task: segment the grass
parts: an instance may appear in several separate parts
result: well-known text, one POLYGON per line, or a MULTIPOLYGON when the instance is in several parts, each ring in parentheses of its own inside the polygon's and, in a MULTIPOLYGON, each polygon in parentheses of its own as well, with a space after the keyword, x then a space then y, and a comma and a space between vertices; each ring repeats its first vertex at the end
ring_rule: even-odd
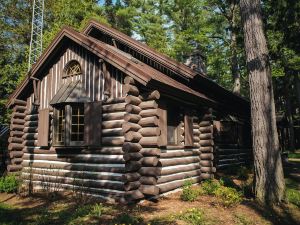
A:
POLYGON ((286 178, 286 198, 289 203, 291 203, 300 208, 300 189, 299 191, 297 182, 289 178, 286 178))
POLYGON ((248 216, 241 213, 235 213, 234 215, 236 219, 236 225, 251 225, 256 223, 252 220, 253 219, 248 217, 248 216))
POLYGON ((300 159, 300 152, 297 152, 293 153, 289 153, 288 156, 289 159, 300 159))

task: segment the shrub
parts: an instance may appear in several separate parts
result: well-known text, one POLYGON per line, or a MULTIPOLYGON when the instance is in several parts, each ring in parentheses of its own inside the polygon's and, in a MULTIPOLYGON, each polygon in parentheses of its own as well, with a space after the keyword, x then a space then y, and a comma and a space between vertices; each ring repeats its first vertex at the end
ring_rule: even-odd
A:
POLYGON ((238 204, 242 201, 242 197, 241 193, 239 193, 236 189, 228 187, 221 187, 223 188, 219 188, 215 191, 215 195, 220 198, 221 202, 223 206, 228 207, 234 206, 238 204))
POLYGON ((185 212, 180 214, 181 215, 176 216, 177 219, 182 220, 188 223, 189 224, 193 225, 197 225, 204 224, 205 222, 204 214, 201 210, 194 208, 192 208, 185 212))
POLYGON ((195 201, 198 196, 199 196, 200 192, 200 190, 195 188, 192 188, 192 186, 193 182, 190 180, 186 180, 183 185, 183 190, 181 196, 180 196, 183 201, 195 201))
POLYGON ((212 195, 214 195, 217 189, 218 190, 223 184, 223 182, 221 181, 210 179, 205 181, 202 184, 202 188, 205 194, 212 195))
POLYGON ((20 183, 18 179, 15 175, 11 174, 13 175, 9 175, 0 178, 0 192, 14 193, 17 192, 19 187, 20 183))

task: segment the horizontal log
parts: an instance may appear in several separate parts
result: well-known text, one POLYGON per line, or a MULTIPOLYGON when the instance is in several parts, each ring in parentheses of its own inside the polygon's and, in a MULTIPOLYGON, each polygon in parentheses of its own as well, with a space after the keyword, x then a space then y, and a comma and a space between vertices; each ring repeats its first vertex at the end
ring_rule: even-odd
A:
POLYGON ((121 136, 123 135, 123 131, 122 128, 114 128, 110 129, 102 129, 102 136, 106 137, 107 136, 111 136, 109 137, 114 136, 121 136))
POLYGON ((123 93, 126 94, 130 95, 137 96, 139 95, 139 91, 137 87, 133 85, 129 84, 125 84, 124 86, 123 84, 123 93))
POLYGON ((135 84, 135 80, 131 77, 130 76, 126 76, 124 79, 124 83, 127 84, 135 84))
POLYGON ((124 133, 125 133, 129 131, 138 131, 140 128, 141 130, 141 126, 135 123, 128 122, 124 122, 122 125, 123 134, 124 133))
POLYGON ((21 151, 23 149, 24 145, 19 143, 10 143, 8 146, 8 150, 11 151, 16 150, 20 150, 21 151))
POLYGON ((124 185, 124 187, 125 191, 129 191, 138 189, 139 188, 141 184, 140 181, 136 181, 132 182, 129 182, 124 185))
POLYGON ((139 180, 141 176, 139 173, 135 172, 133 173, 126 173, 122 175, 122 177, 125 183, 127 182, 131 182, 139 180))
POLYGON ((125 101, 127 104, 138 105, 143 101, 138 97, 132 95, 128 95, 125 97, 125 101))
POLYGON ((140 151, 140 153, 144 156, 159 156, 161 154, 161 150, 158 148, 142 148, 140 151))
POLYGON ((137 161, 143 157, 143 156, 142 154, 137 152, 132 152, 134 153, 125 153, 123 156, 124 160, 127 161, 131 160, 136 161, 137 161))
POLYGON ((24 131, 11 131, 10 134, 11 137, 22 137, 24 133, 22 132, 24 131))
POLYGON ((17 164, 21 164, 23 160, 22 158, 12 158, 11 161, 11 163, 16 165, 17 164))
POLYGON ((200 127, 204 127, 209 126, 211 125, 211 121, 201 121, 199 124, 200 127))
POLYGON ((10 150, 9 155, 11 159, 16 158, 21 158, 23 156, 23 152, 21 151, 11 151, 10 150))
MULTIPOLYGON (((158 185, 159 189, 159 193, 163 193, 174 190, 175 189, 182 187, 184 183, 187 179, 183 179, 185 180, 171 181, 171 182, 158 185)), ((192 183, 196 183, 200 182, 201 178, 199 177, 195 177, 197 178, 189 178, 188 180, 192 182, 192 183)))
POLYGON ((197 164, 185 165, 180 166, 176 167, 167 168, 166 166, 166 168, 162 168, 161 175, 168 175, 178 173, 185 172, 189 171, 196 170, 200 169, 200 165, 198 162, 197 164))
POLYGON ((159 127, 142 127, 138 132, 144 137, 159 136, 161 132, 159 127))
POLYGON ((193 136, 193 142, 197 143, 201 141, 200 140, 199 136, 193 136))
POLYGON ((204 153, 213 152, 214 151, 214 147, 210 146, 201 146, 200 149, 201 152, 204 153))
POLYGON ((161 168, 157 167, 141 167, 139 171, 138 170, 139 174, 141 174, 143 176, 155 176, 155 177, 160 175, 161 171, 161 168))
POLYGON ((214 141, 210 139, 211 140, 200 140, 200 142, 199 142, 201 146, 213 146, 214 145, 214 141))
POLYGON ((31 115, 26 115, 25 117, 25 121, 37 121, 38 119, 38 114, 33 114, 31 115))
POLYGON ((14 112, 11 114, 11 118, 17 118, 24 119, 26 115, 26 114, 22 112, 23 113, 18 112, 14 112))
POLYGON ((199 136, 201 140, 213 139, 213 137, 212 133, 202 133, 204 134, 200 134, 200 136, 199 136))
POLYGON ((59 169, 55 169, 51 168, 51 169, 40 168, 28 167, 24 167, 22 171, 23 173, 34 174, 57 176, 73 178, 91 179, 98 180, 120 181, 123 181, 123 178, 121 174, 115 173, 107 173, 84 171, 63 170, 59 169))
POLYGON ((152 100, 148 101, 144 101, 139 104, 139 106, 142 110, 149 109, 154 109, 158 108, 158 104, 155 100, 152 100))
POLYGON ((188 150, 184 151, 171 151, 163 152, 160 154, 160 158, 166 158, 181 157, 194 156, 198 156, 200 153, 200 151, 196 150, 188 150))
POLYGON ((22 170, 22 165, 8 165, 7 167, 7 171, 10 172, 14 172, 22 170))
POLYGON ((113 113, 103 113, 102 116, 102 121, 118 120, 124 119, 125 112, 115 112, 113 113))
POLYGON ((127 104, 125 108, 125 111, 128 113, 135 114, 139 114, 141 110, 142 109, 138 106, 130 104, 127 104))
POLYGON ((70 154, 70 152, 73 154, 98 154, 119 155, 123 155, 123 152, 122 147, 102 147, 98 149, 96 148, 97 149, 90 148, 92 149, 87 149, 75 148, 71 150, 68 148, 63 147, 61 148, 55 147, 57 148, 45 149, 41 149, 37 147, 24 147, 23 150, 24 152, 36 154, 70 154))
POLYGON ((141 185, 139 188, 140 191, 145 195, 150 195, 155 196, 159 194, 159 188, 157 186, 153 185, 141 185))
POLYGON ((155 185, 157 184, 157 180, 156 177, 150 176, 141 176, 139 180, 141 184, 146 185, 155 185))
POLYGON ((216 148, 216 152, 220 153, 219 152, 223 154, 227 154, 239 152, 243 152, 252 153, 252 149, 244 149, 240 148, 234 149, 222 149, 217 146, 216 148))
POLYGON ((206 167, 202 166, 201 168, 201 172, 204 173, 215 173, 216 172, 216 168, 214 167, 206 167))
POLYGON ((23 141, 23 139, 22 138, 14 137, 9 137, 8 140, 9 143, 22 143, 23 141))
POLYGON ((22 142, 23 146, 37 146, 37 140, 25 140, 24 142, 23 140, 23 144, 22 142))
POLYGON ((116 166, 122 164, 119 164, 112 166, 106 166, 105 164, 99 165, 99 164, 79 163, 64 163, 60 162, 58 165, 58 163, 54 163, 50 161, 46 162, 37 162, 33 161, 33 162, 27 160, 23 160, 22 165, 25 167, 41 168, 54 169, 60 169, 76 171, 82 171, 101 172, 105 172, 122 173, 126 170, 123 166, 116 166))
POLYGON ((136 114, 126 113, 124 116, 124 120, 128 122, 137 123, 138 123, 141 118, 142 117, 136 114))
POLYGON ((211 153, 201 153, 200 155, 200 159, 203 160, 213 160, 214 159, 214 155, 211 153))
POLYGON ((13 99, 12 102, 13 106, 14 105, 26 106, 27 105, 27 101, 17 99, 13 99))
POLYGON ((20 112, 21 113, 25 111, 26 110, 26 106, 17 105, 13 108, 13 112, 20 112))
POLYGON ((25 133, 33 133, 38 132, 38 128, 36 127, 22 127, 25 128, 21 130, 25 133))
POLYGON ((184 157, 180 158, 164 159, 160 159, 159 163, 160 163, 162 167, 178 165, 182 165, 183 163, 183 165, 192 163, 196 163, 199 162, 199 158, 198 156, 194 156, 192 157, 184 157))
POLYGON ((103 105, 109 105, 113 104, 124 103, 125 101, 125 97, 120 97, 116 98, 109 98, 103 101, 102 104, 103 105))
POLYGON ((142 137, 139 142, 141 145, 141 146, 145 147, 150 146, 160 146, 162 145, 162 141, 160 136, 154 136, 152 137, 142 137))
POLYGON ((139 190, 133 190, 135 191, 130 191, 126 193, 126 199, 130 201, 133 200, 143 199, 144 197, 143 193, 139 190))
POLYGON ((12 124, 15 124, 24 125, 25 121, 24 119, 12 118, 11 120, 12 124))
POLYGON ((127 103, 123 102, 125 103, 118 103, 114 104, 102 105, 102 107, 103 113, 112 113, 116 112, 125 111, 125 107, 127 103))
POLYGON ((140 162, 138 161, 129 161, 125 163, 125 168, 126 172, 133 172, 138 171, 141 167, 142 166, 140 162))
POLYGON ((145 166, 153 166, 153 167, 157 166, 157 165, 159 161, 157 157, 143 157, 141 160, 142 165, 145 166))
POLYGON ((36 133, 26 133, 21 137, 25 140, 37 140, 38 136, 38 134, 36 133))
POLYGON ((141 145, 137 143, 125 142, 123 145, 123 150, 125 153, 138 152, 142 149, 142 146, 141 145))
POLYGON ((80 163, 91 163, 111 164, 109 163, 116 164, 122 164, 125 162, 122 156, 121 155, 117 156, 111 157, 108 155, 94 155, 74 154, 70 154, 58 155, 52 154, 54 155, 46 154, 24 154, 23 157, 24 160, 44 160, 61 162, 80 163))
POLYGON ((105 146, 119 146, 123 145, 124 141, 124 137, 122 136, 118 136, 120 137, 102 137, 102 145, 105 146))
POLYGON ((108 129, 117 128, 121 128, 123 123, 124 123, 124 120, 113 120, 109 121, 103 121, 102 124, 102 129, 108 129))
POLYGON ((148 109, 144 110, 141 110, 139 114, 140 116, 144 118, 146 117, 159 116, 159 109, 148 109))
POLYGON ((138 132, 130 131, 126 133, 125 134, 125 140, 129 142, 139 142, 139 141, 142 137, 142 135, 138 132))
POLYGON ((206 167, 212 167, 213 166, 213 162, 210 160, 201 160, 200 163, 201 166, 206 167))
POLYGON ((146 93, 141 94, 140 97, 143 101, 152 100, 156 100, 160 99, 160 95, 159 91, 155 90, 154 91, 146 93))
POLYGON ((207 173, 201 173, 200 178, 203 179, 213 179, 214 178, 213 174, 207 173))
POLYGON ((213 131, 213 126, 208 126, 204 127, 200 127, 199 129, 201 134, 202 133, 212 133, 213 131))
POLYGON ((37 127, 38 125, 38 121, 26 121, 24 124, 25 127, 37 127))
POLYGON ((157 179, 157 183, 160 184, 173 181, 185 179, 192 177, 200 176, 201 174, 200 168, 196 170, 185 172, 177 173, 172 175, 162 176, 157 179))
POLYGON ((195 136, 199 136, 200 134, 200 130, 198 129, 193 129, 193 135, 195 136))
POLYGON ((26 179, 30 179, 32 181, 53 182, 57 184, 59 187, 59 183, 73 185, 78 186, 82 186, 94 188, 101 188, 117 190, 124 190, 124 186, 121 182, 111 181, 93 180, 76 178, 76 179, 68 177, 53 176, 47 175, 41 175, 37 174, 29 175, 25 174, 27 175, 23 175, 25 180, 26 179))
POLYGON ((24 125, 20 125, 12 124, 10 126, 10 130, 15 131, 23 131, 24 127, 24 125))
POLYGON ((199 129, 200 128, 199 124, 193 124, 193 129, 199 129))
POLYGON ((138 124, 142 127, 155 127, 159 125, 159 119, 155 116, 151 117, 146 117, 139 120, 138 124))

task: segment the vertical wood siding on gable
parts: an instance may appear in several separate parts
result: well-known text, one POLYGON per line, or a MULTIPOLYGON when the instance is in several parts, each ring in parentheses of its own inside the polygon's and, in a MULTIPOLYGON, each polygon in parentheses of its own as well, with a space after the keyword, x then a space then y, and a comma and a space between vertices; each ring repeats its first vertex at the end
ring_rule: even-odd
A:
MULTIPOLYGON (((99 101, 104 100, 104 85, 105 81, 101 63, 99 62, 99 58, 82 47, 75 45, 71 45, 65 52, 53 65, 49 70, 46 75, 41 82, 40 103, 40 109, 49 108, 49 103, 50 101, 58 91, 62 84, 73 81, 81 80, 86 91, 87 96, 93 101, 99 101), (72 60, 76 60, 80 63, 83 75, 79 75, 66 78, 63 78, 64 69, 68 62, 72 60)), ((109 69, 111 74, 111 97, 116 98, 123 97, 122 88, 124 73, 121 71, 109 65, 109 69)), ((30 98, 33 103, 32 95, 30 98)))

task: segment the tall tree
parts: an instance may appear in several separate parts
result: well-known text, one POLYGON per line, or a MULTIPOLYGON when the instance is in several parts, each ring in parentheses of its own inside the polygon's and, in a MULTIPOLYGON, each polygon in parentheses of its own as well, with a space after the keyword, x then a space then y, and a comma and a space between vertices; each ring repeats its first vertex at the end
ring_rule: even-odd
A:
POLYGON ((240 0, 240 8, 243 27, 247 67, 249 71, 250 99, 251 105, 251 116, 253 140, 255 180, 255 194, 258 201, 264 204, 270 204, 277 203, 283 200, 285 187, 282 164, 279 146, 276 124, 275 108, 271 74, 267 44, 263 28, 263 22, 262 18, 260 0, 240 0))

